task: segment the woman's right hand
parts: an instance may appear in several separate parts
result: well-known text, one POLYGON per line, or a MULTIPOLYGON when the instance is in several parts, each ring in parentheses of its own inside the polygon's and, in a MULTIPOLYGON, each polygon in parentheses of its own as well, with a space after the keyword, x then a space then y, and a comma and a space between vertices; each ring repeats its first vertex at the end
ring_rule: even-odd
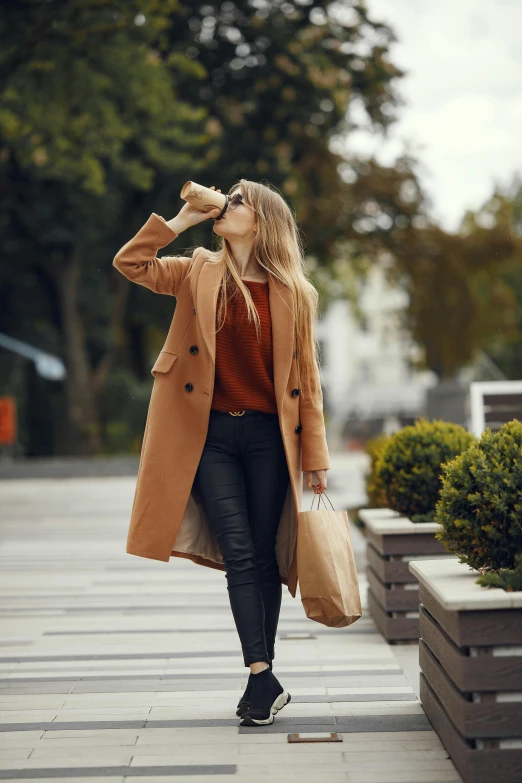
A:
MULTIPOLYGON (((177 215, 167 223, 179 234, 184 230, 205 220, 217 218, 221 211, 221 208, 217 207, 205 212, 196 208, 187 201, 177 215)), ((208 189, 215 189, 214 185, 208 189)), ((216 192, 222 192, 218 188, 216 192)))

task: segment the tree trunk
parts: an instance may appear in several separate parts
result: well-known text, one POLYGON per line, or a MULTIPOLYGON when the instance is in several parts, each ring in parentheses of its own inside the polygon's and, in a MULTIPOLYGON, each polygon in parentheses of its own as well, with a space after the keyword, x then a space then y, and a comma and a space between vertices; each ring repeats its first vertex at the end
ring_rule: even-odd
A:
POLYGON ((101 450, 97 397, 93 388, 83 324, 78 301, 78 286, 81 268, 80 248, 74 248, 70 257, 61 267, 56 277, 60 300, 62 319, 62 329, 65 342, 65 355, 67 374, 65 381, 66 415, 66 434, 65 453, 79 455, 94 455, 101 450))

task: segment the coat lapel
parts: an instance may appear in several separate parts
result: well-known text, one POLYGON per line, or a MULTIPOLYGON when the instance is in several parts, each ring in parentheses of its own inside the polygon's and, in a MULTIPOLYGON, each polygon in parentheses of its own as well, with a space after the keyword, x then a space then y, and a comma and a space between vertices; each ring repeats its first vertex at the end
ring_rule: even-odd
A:
MULTIPOLYGON (((269 302, 272 326, 273 363, 274 371, 274 387, 279 412, 280 412, 286 389, 292 360, 294 325, 295 319, 292 308, 292 296, 288 288, 273 276, 269 274, 269 302)), ((197 315, 203 337, 212 360, 215 367, 215 337, 216 307, 213 301, 215 291, 219 281, 221 264, 207 261, 203 263, 198 279, 196 298, 197 315)))

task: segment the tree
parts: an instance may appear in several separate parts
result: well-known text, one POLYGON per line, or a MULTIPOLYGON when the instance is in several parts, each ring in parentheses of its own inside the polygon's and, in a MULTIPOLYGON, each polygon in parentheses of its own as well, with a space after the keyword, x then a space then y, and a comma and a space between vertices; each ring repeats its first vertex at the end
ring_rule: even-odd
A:
POLYGON ((512 253, 514 245, 512 236, 501 227, 483 228, 476 225, 470 226, 469 233, 453 234, 431 225, 424 229, 413 231, 403 244, 398 255, 398 263, 405 272, 410 298, 407 317, 413 336, 424 348, 426 366, 435 372, 440 379, 448 379, 475 357, 477 350, 483 348, 499 330, 506 335, 515 336, 515 301, 512 292, 502 278, 501 269, 512 253))
POLYGON ((515 176, 507 188, 497 187, 492 196, 474 216, 473 220, 490 226, 501 224, 506 232, 514 234, 515 238, 513 252, 501 270, 501 279, 510 291, 515 302, 514 318, 517 327, 508 331, 500 330, 494 334, 485 350, 510 380, 522 380, 522 352, 521 348, 522 334, 522 182, 520 176, 515 176))
POLYGON ((207 77, 199 83, 188 73, 179 79, 179 94, 186 102, 209 106, 208 131, 216 135, 215 158, 207 171, 208 181, 228 187, 236 178, 269 179, 293 205, 306 239, 308 251, 327 263, 336 256, 336 242, 351 228, 345 204, 351 198, 351 186, 339 175, 346 158, 334 150, 334 140, 347 137, 357 127, 349 110, 357 103, 367 121, 376 129, 385 130, 393 121, 400 102, 395 85, 402 72, 389 60, 389 49, 395 38, 391 28, 371 18, 364 2, 283 2, 272 0, 256 3, 244 0, 213 5, 206 0, 182 1, 177 22, 166 30, 158 51, 174 70, 188 57, 203 67, 207 77))
POLYGON ((515 291, 510 279, 520 267, 520 246, 513 223, 514 208, 504 199, 494 199, 495 214, 488 217, 467 213, 458 232, 446 232, 429 218, 430 205, 423 193, 418 174, 419 163, 407 153, 392 168, 381 167, 373 160, 352 162, 353 188, 349 204, 351 229, 347 234, 348 252, 355 259, 365 258, 368 265, 386 254, 389 280, 404 287, 410 296, 403 323, 424 353, 422 366, 430 369, 441 379, 448 379, 475 357, 477 350, 486 348, 496 336, 502 335, 502 343, 517 339, 515 291))
MULTIPOLYGON (((68 371, 65 387, 65 448, 78 454, 99 450, 98 401, 114 357, 114 335, 121 331, 128 292, 128 281, 117 281, 113 302, 108 291, 115 272, 107 261, 111 246, 120 246, 141 220, 143 192, 151 189, 159 170, 179 177, 206 141, 200 126, 207 112, 204 107, 193 107, 177 98, 172 76, 152 45, 166 24, 177 2, 111 2, 93 5, 89 0, 76 0, 66 3, 6 3, 0 31, 0 67, 5 75, 0 95, 0 190, 5 270, 1 286, 19 294, 15 322, 1 324, 8 332, 62 352, 68 371), (39 341, 34 307, 49 325, 47 340, 39 341), (31 300, 23 297, 26 283, 31 280, 31 300), (88 298, 84 287, 87 281, 93 284, 88 298), (140 15, 147 14, 147 25, 140 15)), ((205 165, 201 154, 198 166, 205 165)))

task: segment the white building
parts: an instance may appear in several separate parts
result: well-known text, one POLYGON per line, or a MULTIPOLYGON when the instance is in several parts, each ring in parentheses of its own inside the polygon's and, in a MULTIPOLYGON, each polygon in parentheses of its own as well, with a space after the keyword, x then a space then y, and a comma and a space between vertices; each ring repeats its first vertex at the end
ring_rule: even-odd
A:
POLYGON ((362 315, 362 321, 356 316, 354 306, 344 298, 331 301, 316 327, 316 333, 322 348, 322 364, 321 371, 325 392, 325 409, 328 414, 328 438, 333 448, 344 448, 342 433, 344 426, 350 421, 348 428, 356 434, 358 421, 366 434, 370 436, 381 430, 392 432, 424 412, 426 389, 437 382, 433 372, 413 369, 410 362, 419 353, 417 348, 401 324, 402 315, 407 304, 407 292, 387 282, 384 266, 374 263, 361 289, 358 305, 362 315))

